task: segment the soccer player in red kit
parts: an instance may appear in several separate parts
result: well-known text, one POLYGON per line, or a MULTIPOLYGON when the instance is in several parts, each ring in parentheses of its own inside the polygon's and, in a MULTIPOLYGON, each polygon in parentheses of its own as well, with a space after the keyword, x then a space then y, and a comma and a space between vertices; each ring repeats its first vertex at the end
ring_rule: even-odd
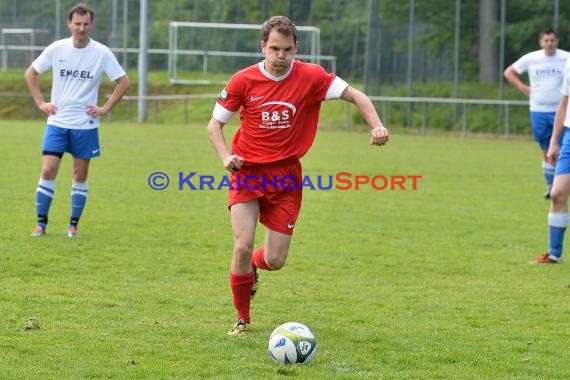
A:
POLYGON ((388 142, 388 131, 383 125, 370 99, 362 92, 353 88, 334 74, 327 73, 321 66, 294 60, 298 45, 296 26, 285 16, 273 16, 262 25, 261 49, 266 59, 234 74, 218 97, 208 128, 209 139, 227 170, 231 172, 228 207, 230 211, 234 242, 234 247, 229 276, 234 306, 237 311, 236 323, 228 334, 237 335, 247 332, 250 322, 250 302, 257 289, 257 270, 277 270, 283 267, 287 257, 295 224, 300 211, 302 193, 299 186, 302 181, 300 158, 306 154, 314 141, 321 103, 326 100, 340 99, 353 103, 371 129, 370 144, 382 146, 388 142), (240 126, 233 138, 231 152, 226 143, 222 128, 234 113, 240 112, 240 126), (254 250, 254 238, 258 219, 266 227, 264 245, 254 250))

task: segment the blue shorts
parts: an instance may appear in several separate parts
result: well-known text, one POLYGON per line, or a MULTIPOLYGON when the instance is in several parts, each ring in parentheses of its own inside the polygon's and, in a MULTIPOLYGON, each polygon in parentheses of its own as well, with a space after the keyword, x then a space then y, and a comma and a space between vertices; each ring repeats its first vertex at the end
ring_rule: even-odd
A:
POLYGON ((565 129, 562 140, 562 144, 559 157, 556 164, 555 172, 555 176, 566 174, 570 174, 570 128, 565 127, 565 129))
POLYGON ((530 114, 531 127, 533 132, 534 140, 537 141, 543 151, 548 149, 550 144, 550 140, 552 135, 554 120, 556 112, 539 112, 531 111, 530 114))
POLYGON ((70 153, 75 158, 89 159, 100 156, 100 148, 99 143, 98 128, 88 129, 71 129, 63 128, 48 124, 45 131, 42 148, 44 154, 58 153, 62 154, 66 152, 70 153))

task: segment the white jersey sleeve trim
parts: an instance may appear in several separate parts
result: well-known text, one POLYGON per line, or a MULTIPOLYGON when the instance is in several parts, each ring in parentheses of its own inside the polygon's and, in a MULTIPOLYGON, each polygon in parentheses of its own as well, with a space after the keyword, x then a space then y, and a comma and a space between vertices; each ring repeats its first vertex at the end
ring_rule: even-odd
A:
POLYGON ((213 118, 224 124, 228 122, 235 112, 232 112, 228 110, 222 106, 218 103, 216 103, 212 114, 213 118))
POLYGON ((324 100, 339 99, 342 94, 347 87, 348 87, 348 83, 341 79, 341 78, 337 76, 333 80, 333 81, 329 87, 324 100))

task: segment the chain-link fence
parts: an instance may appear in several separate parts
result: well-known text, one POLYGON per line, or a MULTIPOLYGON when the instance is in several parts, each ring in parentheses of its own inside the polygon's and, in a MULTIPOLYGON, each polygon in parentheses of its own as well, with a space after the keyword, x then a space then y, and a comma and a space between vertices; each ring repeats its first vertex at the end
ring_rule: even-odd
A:
MULTIPOLYGON (((149 0, 149 49, 156 51, 168 48, 169 22, 174 21, 193 21, 227 23, 259 24, 272 14, 286 14, 298 25, 315 26, 321 29, 321 55, 337 56, 337 72, 346 79, 362 81, 373 95, 382 95, 382 87, 412 83, 466 81, 500 81, 502 69, 524 52, 538 48, 537 35, 545 26, 558 27, 562 38, 561 47, 570 46, 570 27, 558 21, 570 17, 570 3, 557 0, 522 0, 518 1, 494 0, 407 0, 400 2, 388 2, 377 0, 149 0), (480 59, 482 51, 487 58, 487 62, 480 59), (487 71, 486 78, 480 78, 487 71)), ((43 45, 49 41, 69 35, 66 25, 66 12, 77 1, 61 0, 0 0, 0 28, 7 30, 2 36, 7 39, 3 44, 29 45, 32 38, 37 45, 43 45), (33 29, 33 35, 27 32, 9 34, 16 29, 33 29)), ((113 47, 124 66, 136 68, 137 56, 133 50, 139 46, 140 0, 91 0, 90 4, 96 13, 93 38, 113 47)), ((167 62, 163 54, 151 54, 148 70, 167 70, 167 62)), ((18 54, 11 51, 7 65, 29 65, 30 54, 18 54)), ((236 71, 236 67, 228 67, 228 72, 236 71)))
MULTIPOLYGON (((273 14, 287 14, 298 26, 314 26, 320 29, 320 55, 334 57, 336 73, 345 79, 362 84, 368 95, 380 96, 497 99, 525 99, 511 87, 506 85, 501 71, 524 53, 538 49, 538 34, 546 27, 555 27, 561 36, 561 48, 570 48, 570 25, 559 21, 570 17, 570 1, 550 0, 406 0, 399 2, 376 0, 148 0, 148 71, 165 71, 169 70, 169 26, 172 21, 259 24, 273 14)), ((68 37, 66 12, 77 1, 63 0, 0 0, 0 21, 2 36, 0 51, 2 67, 25 68, 44 46, 55 39, 68 37)), ((137 69, 141 9, 139 0, 93 0, 88 2, 95 12, 93 38, 111 47, 124 68, 137 69)), ((238 60, 227 60, 222 67, 230 74, 241 68, 238 60)), ((413 104, 408 103, 402 124, 410 124, 414 118, 413 104)), ((454 107, 447 128, 454 129, 459 119, 458 108, 454 107)), ((498 110, 497 121, 501 125, 504 117, 498 110)))

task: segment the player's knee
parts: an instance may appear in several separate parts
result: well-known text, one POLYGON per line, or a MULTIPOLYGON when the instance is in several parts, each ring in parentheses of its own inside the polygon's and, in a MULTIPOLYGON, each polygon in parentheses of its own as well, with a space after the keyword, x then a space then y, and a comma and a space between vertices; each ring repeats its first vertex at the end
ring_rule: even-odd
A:
POLYGON ((57 172, 57 169, 48 167, 43 167, 41 171, 41 178, 44 180, 55 180, 57 172))
POLYGON ((78 183, 83 183, 87 181, 87 179, 88 171, 82 168, 80 169, 74 169, 73 172, 73 180, 78 183))
POLYGON ((239 242, 235 244, 234 249, 234 255, 241 258, 246 258, 251 257, 253 250, 253 245, 244 243, 239 243, 239 242))
POLYGON ((273 257, 266 257, 265 259, 266 263, 272 271, 273 270, 278 270, 282 268, 285 264, 286 258, 286 256, 275 256, 273 257))
POLYGON ((85 183, 87 180, 87 175, 80 175, 74 174, 73 176, 73 180, 77 183, 85 183))
POLYGON ((561 192, 554 188, 550 193, 551 201, 554 207, 557 208, 557 205, 558 206, 562 207, 566 205, 568 200, 568 195, 567 191, 561 192))

